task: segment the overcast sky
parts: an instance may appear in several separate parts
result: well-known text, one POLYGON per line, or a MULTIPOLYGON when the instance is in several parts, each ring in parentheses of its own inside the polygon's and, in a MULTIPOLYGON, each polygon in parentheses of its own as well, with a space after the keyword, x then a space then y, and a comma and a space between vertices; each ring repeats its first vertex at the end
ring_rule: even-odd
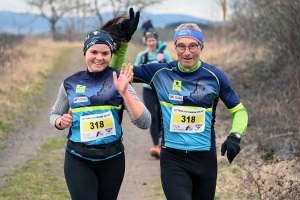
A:
MULTIPOLYGON (((221 7, 217 4, 217 0, 163 0, 163 3, 149 7, 149 8, 143 11, 153 13, 159 13, 161 14, 166 13, 170 13, 185 14, 206 19, 214 21, 222 21, 222 16, 221 7)), ((22 12, 28 12, 34 9, 28 7, 24 0, 0 0, 0 11, 7 10, 5 11, 22 12)))

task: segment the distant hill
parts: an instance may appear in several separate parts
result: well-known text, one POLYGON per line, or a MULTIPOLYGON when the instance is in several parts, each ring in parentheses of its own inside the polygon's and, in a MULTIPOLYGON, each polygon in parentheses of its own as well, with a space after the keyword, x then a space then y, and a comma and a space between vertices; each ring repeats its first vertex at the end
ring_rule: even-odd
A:
POLYGON ((194 17, 189 15, 175 14, 155 14, 145 13, 141 13, 140 22, 141 25, 146 17, 150 18, 154 26, 159 27, 164 27, 170 24, 177 22, 193 22, 199 24, 199 25, 204 24, 208 24, 209 22, 208 20, 201 18, 194 17))
MULTIPOLYGON (((19 34, 41 34, 50 32, 50 26, 47 20, 38 15, 34 14, 27 14, 17 13, 5 11, 0 11, 0 32, 5 32, 19 34)), ((191 22, 196 23, 199 25, 206 25, 211 23, 209 21, 201 18, 193 17, 188 15, 176 14, 161 14, 141 13, 140 23, 139 25, 140 27, 146 17, 151 18, 154 27, 161 28, 177 22, 191 22)), ((96 17, 90 17, 86 23, 85 30, 88 31, 95 29, 99 27, 99 22, 96 17)), ((65 30, 67 20, 64 18, 59 20, 57 24, 57 30, 65 30)), ((112 18, 112 14, 108 12, 102 15, 105 22, 112 18)))

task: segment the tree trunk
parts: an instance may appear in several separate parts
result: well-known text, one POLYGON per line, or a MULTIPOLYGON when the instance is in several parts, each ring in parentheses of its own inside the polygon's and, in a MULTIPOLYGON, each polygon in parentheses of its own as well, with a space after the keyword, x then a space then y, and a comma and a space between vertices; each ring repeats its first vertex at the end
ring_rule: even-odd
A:
POLYGON ((223 23, 222 32, 224 37, 227 37, 227 31, 226 16, 227 9, 226 4, 226 0, 221 0, 221 2, 223 13, 223 23))

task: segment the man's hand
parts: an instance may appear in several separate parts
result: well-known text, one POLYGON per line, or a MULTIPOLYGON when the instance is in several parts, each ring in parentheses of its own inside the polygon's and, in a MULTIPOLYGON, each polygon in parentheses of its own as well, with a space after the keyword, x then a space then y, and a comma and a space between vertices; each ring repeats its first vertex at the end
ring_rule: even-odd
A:
POLYGON ((126 39, 127 43, 128 42, 131 40, 132 36, 137 29, 138 23, 139 23, 140 13, 139 11, 135 13, 137 14, 134 16, 134 12, 133 8, 130 8, 129 11, 130 18, 129 19, 125 19, 120 23, 120 27, 119 27, 121 32, 126 39))
POLYGON ((232 136, 228 136, 224 143, 222 144, 221 149, 221 155, 224 156, 226 151, 227 151, 227 157, 230 163, 230 165, 236 156, 240 151, 240 141, 236 138, 232 136))

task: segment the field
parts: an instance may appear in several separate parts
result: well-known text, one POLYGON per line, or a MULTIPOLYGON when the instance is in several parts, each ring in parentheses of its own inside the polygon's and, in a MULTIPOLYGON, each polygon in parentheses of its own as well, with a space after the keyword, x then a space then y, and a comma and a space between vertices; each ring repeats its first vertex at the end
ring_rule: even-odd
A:
MULTIPOLYGON (((71 64, 75 69, 85 69, 81 54, 82 42, 55 42, 49 39, 25 38, 21 45, 16 47, 21 55, 18 59, 3 66, 0 76, 0 102, 1 106, 0 121, 0 148, 3 153, 9 148, 19 148, 5 142, 9 138, 21 131, 24 127, 32 126, 37 135, 44 132, 43 127, 49 125, 37 126, 36 122, 49 124, 49 120, 41 122, 38 116, 42 109, 47 119, 50 111, 49 102, 49 95, 55 99, 58 91, 58 86, 46 94, 51 80, 56 78, 57 73, 63 74, 66 67, 71 64)), ((275 157, 269 160, 263 160, 258 152, 259 145, 255 142, 251 143, 251 134, 260 131, 259 127, 255 127, 250 124, 243 139, 241 152, 231 165, 218 153, 219 170, 217 188, 216 199, 269 199, 277 194, 278 199, 297 199, 300 195, 296 192, 299 185, 299 160, 295 158, 283 159, 275 157), (288 193, 293 194, 299 196, 288 196, 288 193)), ((57 136, 45 139, 45 141, 37 140, 38 149, 22 163, 18 163, 11 169, 6 171, 5 176, 2 171, 0 174, 5 182, 0 189, 0 199, 68 199, 69 195, 63 178, 63 148, 65 144, 65 136, 57 136)), ((233 85, 238 93, 251 83, 235 84, 237 78, 240 82, 252 74, 240 73, 244 76, 238 76, 237 71, 247 71, 251 63, 259 63, 264 61, 264 49, 240 42, 227 41, 215 37, 211 37, 205 40, 205 48, 200 56, 202 60, 218 67, 226 72, 230 80, 234 80, 233 85)), ((142 195, 141 199, 157 200, 164 198, 159 179, 159 169, 158 162, 154 162, 148 158, 148 147, 139 152, 126 136, 128 151, 127 159, 129 163, 128 167, 129 172, 123 184, 128 191, 122 190, 120 194, 123 199, 134 199, 135 195, 133 189, 141 176, 148 172, 147 180, 149 184, 144 187, 139 185, 142 195), (144 167, 134 168, 130 163, 134 160, 138 153, 143 154, 135 165, 144 167), (155 163, 151 167, 148 163, 155 163)), ((231 126, 231 116, 221 102, 217 112, 216 132, 218 133, 217 140, 217 146, 219 150, 231 126)), ((133 63, 138 52, 145 47, 133 42, 129 47, 127 61, 133 63)), ((246 95, 241 95, 241 99, 246 108, 253 103, 246 95)), ((175 59, 176 53, 173 47, 172 41, 168 41, 168 50, 175 59)), ((150 137, 146 132, 140 139, 149 141, 144 144, 149 146, 150 137)), ((12 156, 7 158, 4 154, 0 154, 5 159, 16 159, 12 156)), ((130 130, 129 120, 124 126, 130 130)), ((136 86, 139 95, 141 90, 136 86)), ((256 113, 252 109, 249 113, 256 113)), ((251 119, 256 115, 249 115, 251 119)), ((2 167, 6 165, 1 163, 2 167)))

